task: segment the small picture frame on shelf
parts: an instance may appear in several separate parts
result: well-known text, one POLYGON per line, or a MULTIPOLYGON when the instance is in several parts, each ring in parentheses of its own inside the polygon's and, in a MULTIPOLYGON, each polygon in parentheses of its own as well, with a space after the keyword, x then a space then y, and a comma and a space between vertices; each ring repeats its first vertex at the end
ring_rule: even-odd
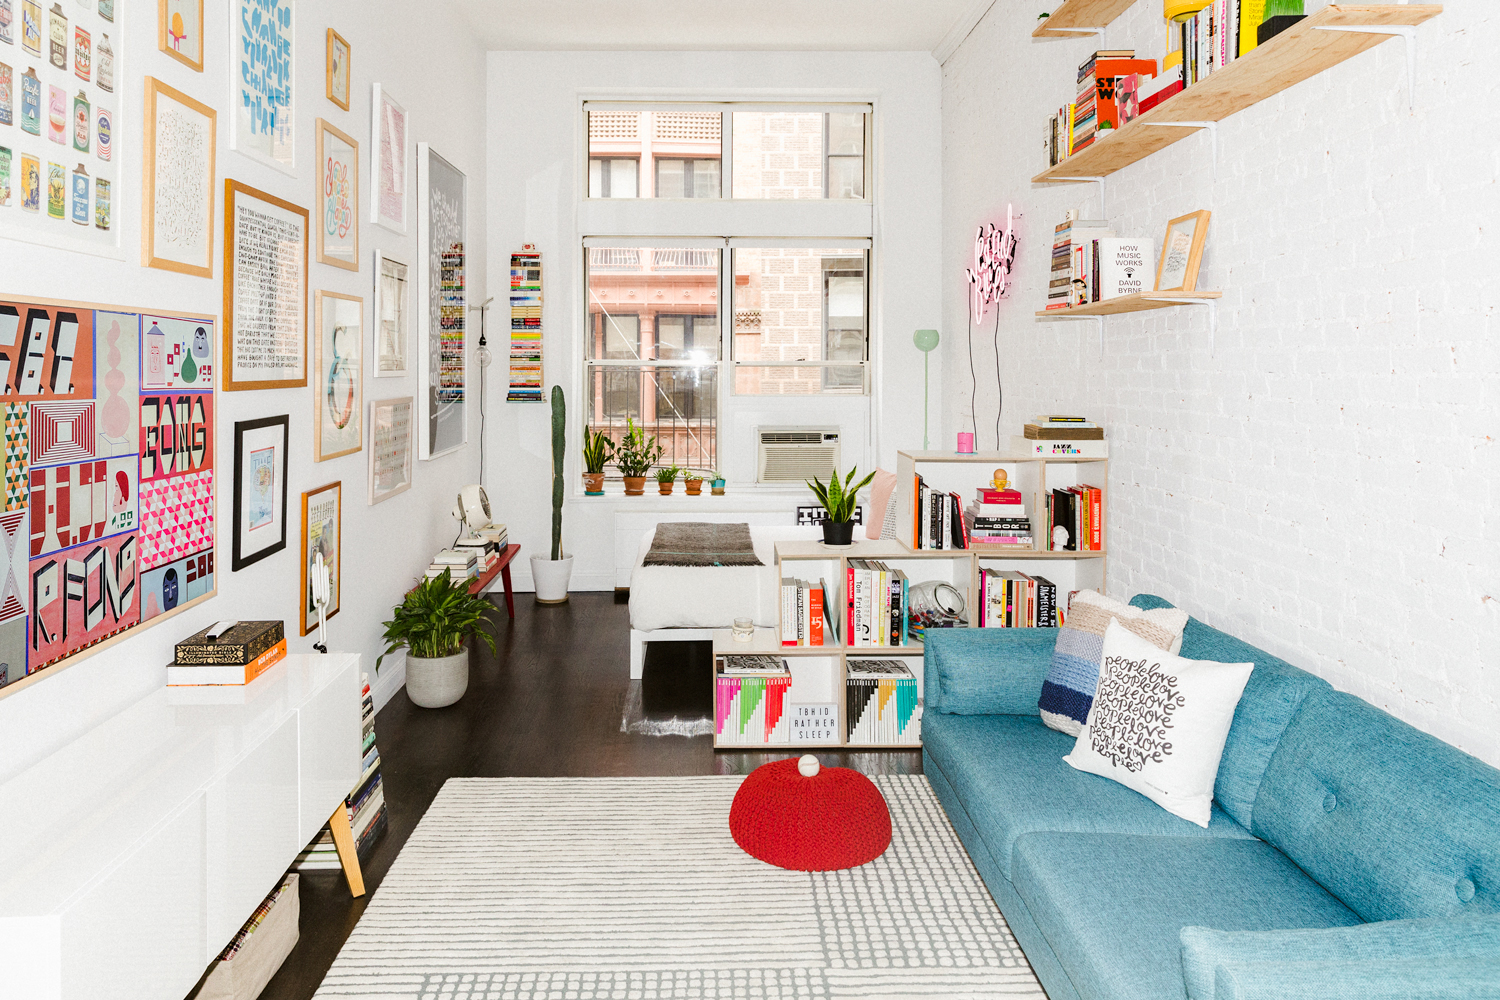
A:
POLYGON ((1211 213, 1207 210, 1201 210, 1170 221, 1162 243, 1162 250, 1154 291, 1195 291, 1211 213))

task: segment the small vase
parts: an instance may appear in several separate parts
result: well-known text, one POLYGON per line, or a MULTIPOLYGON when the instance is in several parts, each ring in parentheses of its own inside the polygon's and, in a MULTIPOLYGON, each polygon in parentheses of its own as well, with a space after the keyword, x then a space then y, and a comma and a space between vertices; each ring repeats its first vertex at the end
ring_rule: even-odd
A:
POLYGON ((658 482, 659 493, 662 495, 671 495, 673 491, 674 482, 668 481, 670 482, 658 482))
POLYGON ((605 475, 602 471, 598 473, 584 473, 583 478, 586 495, 603 495, 603 491, 605 475))
POLYGON ((642 476, 624 476, 625 492, 625 496, 642 496, 644 492, 646 477, 642 476))
POLYGON ((701 494, 703 479, 689 479, 685 481, 685 488, 687 495, 696 496, 701 494))
POLYGON ((822 524, 825 545, 834 546, 850 546, 853 542, 853 535, 855 524, 852 520, 845 522, 835 522, 826 519, 822 524))
POLYGON ((457 702, 466 691, 469 677, 469 650, 463 649, 458 653, 447 657, 423 658, 408 654, 406 662, 406 689, 408 697, 415 705, 425 708, 442 708, 457 702))

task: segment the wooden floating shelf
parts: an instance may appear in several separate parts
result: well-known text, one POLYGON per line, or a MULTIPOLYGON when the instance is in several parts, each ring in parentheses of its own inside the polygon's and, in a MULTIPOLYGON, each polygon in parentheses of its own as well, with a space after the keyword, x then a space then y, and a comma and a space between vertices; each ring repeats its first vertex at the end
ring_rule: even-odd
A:
POLYGON ((1442 12, 1441 4, 1383 4, 1379 5, 1330 5, 1316 12, 1249 53, 1090 146, 1032 178, 1035 184, 1087 180, 1109 175, 1187 137, 1199 129, 1184 126, 1160 127, 1163 122, 1218 122, 1396 36, 1384 34, 1318 30, 1322 28, 1398 27, 1419 25, 1442 12))
POLYGON ((1119 16, 1133 4, 1136 0, 1064 0, 1049 17, 1041 20, 1033 32, 1033 37, 1076 38, 1082 35, 1095 33, 1097 29, 1102 28, 1119 16))
POLYGON ((1036 317, 1060 319, 1112 315, 1164 308, 1185 304, 1182 300, 1196 300, 1209 301, 1221 298, 1223 293, 1219 291, 1200 291, 1154 292, 1133 294, 1063 309, 1036 311, 1036 317))

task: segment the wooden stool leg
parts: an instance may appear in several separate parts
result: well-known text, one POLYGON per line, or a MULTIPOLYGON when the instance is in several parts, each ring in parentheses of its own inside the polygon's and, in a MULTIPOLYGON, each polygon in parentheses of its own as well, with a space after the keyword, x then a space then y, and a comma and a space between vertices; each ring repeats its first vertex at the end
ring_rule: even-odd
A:
POLYGON ((509 618, 514 619, 513 591, 509 563, 501 569, 501 574, 509 618))
POLYGON ((356 848, 345 804, 342 801, 330 817, 329 825, 343 870, 352 896, 356 898, 365 895, 365 889, 356 848))

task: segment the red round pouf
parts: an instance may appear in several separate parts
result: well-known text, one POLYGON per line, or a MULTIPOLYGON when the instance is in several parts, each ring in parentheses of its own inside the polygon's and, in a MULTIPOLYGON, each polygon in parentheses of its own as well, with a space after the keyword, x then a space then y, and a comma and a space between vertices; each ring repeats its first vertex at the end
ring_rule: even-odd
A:
POLYGON ((877 859, 891 843, 892 829, 887 804, 874 784, 865 775, 844 767, 822 767, 812 776, 804 776, 795 757, 760 766, 743 781, 734 798, 729 817, 730 831, 736 843, 751 856, 782 868, 803 871, 830 871, 856 867, 877 859))

